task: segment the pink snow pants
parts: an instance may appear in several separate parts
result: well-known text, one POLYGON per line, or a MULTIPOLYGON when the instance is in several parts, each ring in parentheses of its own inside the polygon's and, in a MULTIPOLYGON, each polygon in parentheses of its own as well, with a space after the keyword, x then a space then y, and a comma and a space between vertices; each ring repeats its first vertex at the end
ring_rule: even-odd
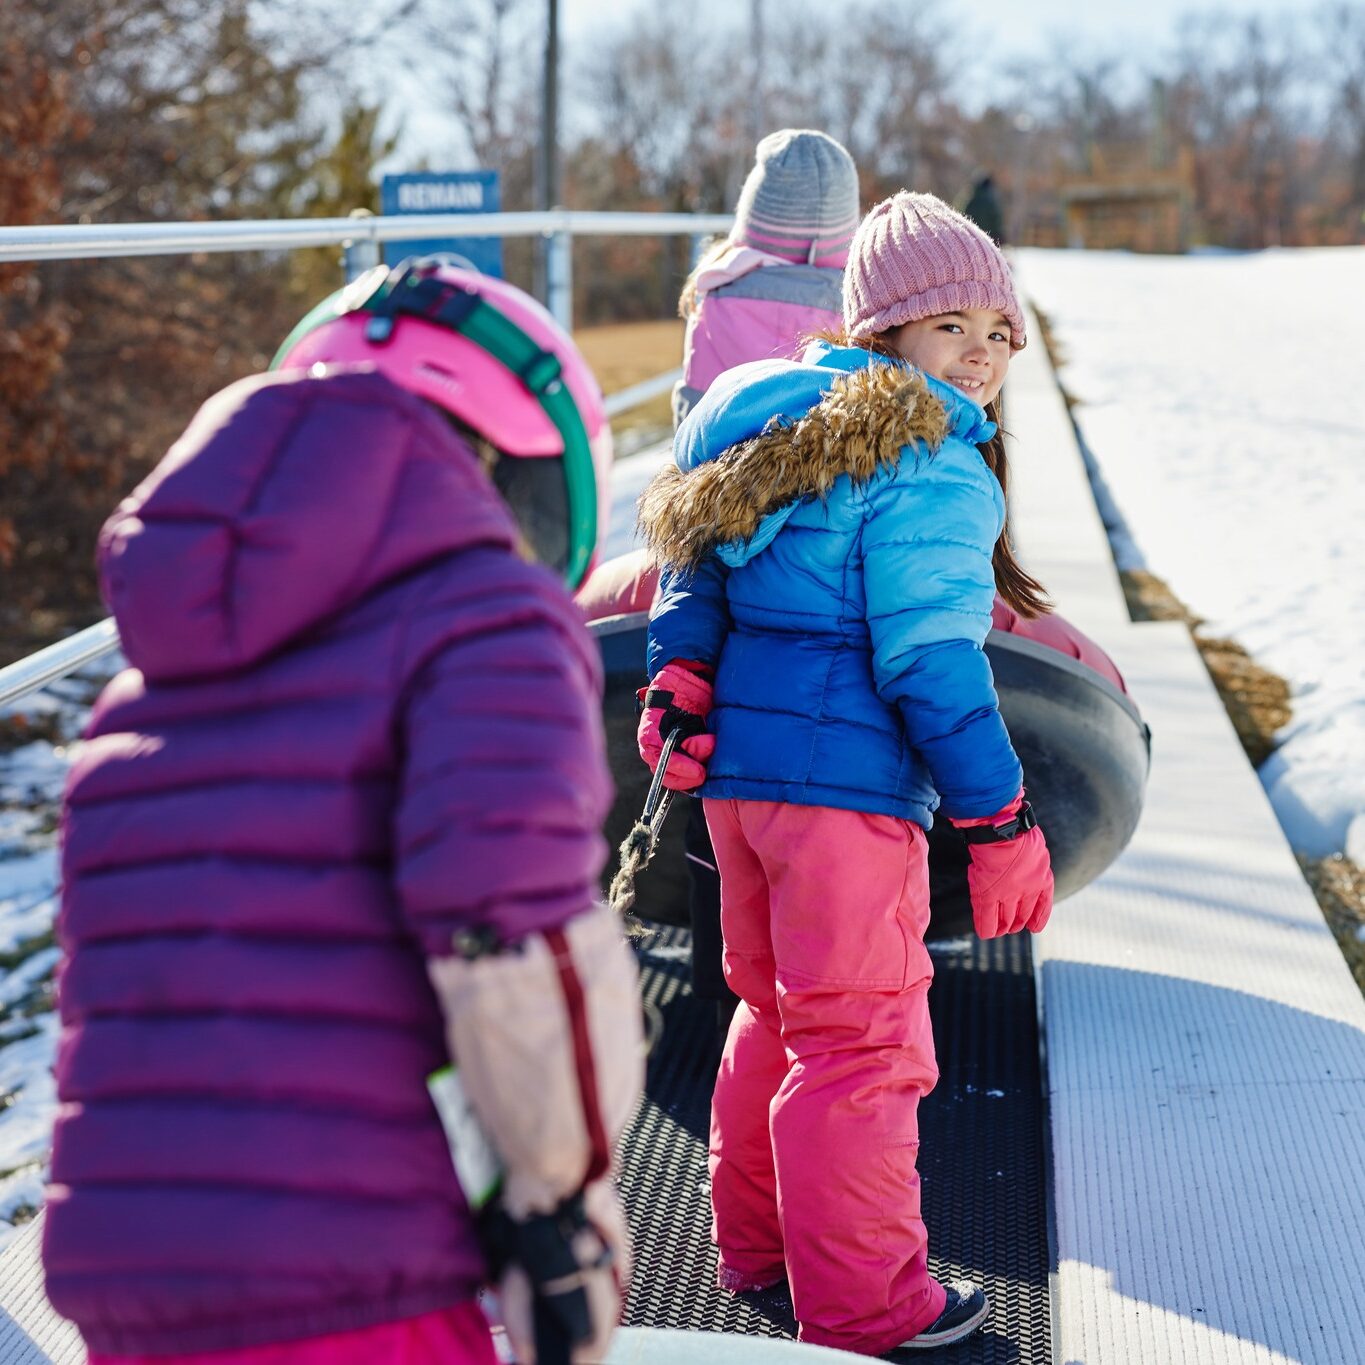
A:
POLYGON ((181 1354, 168 1356, 89 1354, 89 1365, 497 1365, 498 1360, 486 1318, 477 1303, 471 1301, 448 1309, 388 1323, 293 1342, 223 1351, 181 1354))
POLYGON ((943 1311, 945 1292, 927 1271, 927 1235, 919 1210, 917 1105, 938 1080, 927 999, 933 965, 922 940, 929 916, 927 841, 918 825, 888 816, 784 803, 707 799, 704 804, 720 873, 725 976, 740 1000, 726 1043, 713 1098, 709 1163, 719 1284, 733 1291, 762 1287, 787 1276, 802 1340, 871 1356, 916 1336, 943 1311))

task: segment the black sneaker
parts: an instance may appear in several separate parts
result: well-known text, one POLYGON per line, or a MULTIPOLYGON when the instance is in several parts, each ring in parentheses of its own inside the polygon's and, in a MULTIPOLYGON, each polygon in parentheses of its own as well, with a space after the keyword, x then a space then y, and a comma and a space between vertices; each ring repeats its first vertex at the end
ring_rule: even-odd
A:
POLYGON ((945 1283, 947 1297, 943 1311, 936 1320, 913 1338, 888 1351, 882 1358, 894 1362, 904 1360, 903 1352, 930 1350, 959 1342, 975 1332, 982 1324, 987 1316, 989 1305, 983 1288, 970 1281, 961 1280, 945 1283))

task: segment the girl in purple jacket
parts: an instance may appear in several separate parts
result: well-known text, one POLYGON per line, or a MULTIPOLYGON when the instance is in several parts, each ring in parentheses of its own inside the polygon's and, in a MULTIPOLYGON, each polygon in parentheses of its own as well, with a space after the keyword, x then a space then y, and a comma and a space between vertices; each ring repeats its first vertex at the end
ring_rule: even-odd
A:
POLYGON ((427 1081, 452 1060, 503 1167, 496 1216, 507 1329, 525 1359, 534 1300, 538 1329, 578 1343, 574 1359, 602 1359, 628 1266, 622 1222, 610 1182, 611 1147, 639 1095, 642 1054, 634 963, 597 891, 609 788, 601 731, 599 659, 566 590, 584 576, 598 540, 599 477, 611 448, 599 391, 569 339, 538 306, 512 287, 434 261, 375 271, 304 319, 270 373, 234 385, 207 403, 156 470, 111 517, 100 538, 101 580, 131 666, 100 697, 65 796, 59 1097, 43 1247, 50 1301, 82 1330, 93 1365, 323 1365, 493 1362, 492 1338, 474 1299, 491 1268, 427 1081))

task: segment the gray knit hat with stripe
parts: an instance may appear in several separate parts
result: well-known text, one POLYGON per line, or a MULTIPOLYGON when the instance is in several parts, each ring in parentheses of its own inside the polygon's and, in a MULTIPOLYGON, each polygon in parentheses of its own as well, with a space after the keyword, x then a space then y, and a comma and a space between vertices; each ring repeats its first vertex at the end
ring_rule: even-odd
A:
POLYGON ((798 263, 843 268, 859 217, 858 177, 852 158, 841 144, 819 130, 784 129, 764 137, 757 145, 755 164, 746 179, 739 200, 730 239, 798 263))

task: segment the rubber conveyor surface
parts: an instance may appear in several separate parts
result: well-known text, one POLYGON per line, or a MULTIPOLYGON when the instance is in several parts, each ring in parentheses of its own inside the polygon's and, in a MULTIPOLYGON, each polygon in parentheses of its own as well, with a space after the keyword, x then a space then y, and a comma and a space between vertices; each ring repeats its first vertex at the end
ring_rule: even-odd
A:
MULTIPOLYGON (((934 1354, 955 1365, 1049 1365, 1051 1357, 1044 1126, 1033 977, 1025 935, 988 943, 964 939, 934 944, 935 983, 929 994, 941 1081, 920 1107, 922 1201, 930 1236, 931 1269, 939 1278, 972 1277, 985 1284, 992 1306, 986 1326, 974 1339, 934 1354)), ((796 1328, 785 1284, 763 1294, 730 1297, 714 1287, 715 1253, 710 1243, 706 1151, 710 1091, 718 1059, 712 1002, 694 1000, 688 987, 689 936, 685 930, 663 930, 639 945, 644 995, 663 1015, 663 1032, 649 1063, 646 1096, 621 1146, 623 1191, 634 1242, 635 1266, 625 1320, 631 1325, 792 1337, 796 1328)))

